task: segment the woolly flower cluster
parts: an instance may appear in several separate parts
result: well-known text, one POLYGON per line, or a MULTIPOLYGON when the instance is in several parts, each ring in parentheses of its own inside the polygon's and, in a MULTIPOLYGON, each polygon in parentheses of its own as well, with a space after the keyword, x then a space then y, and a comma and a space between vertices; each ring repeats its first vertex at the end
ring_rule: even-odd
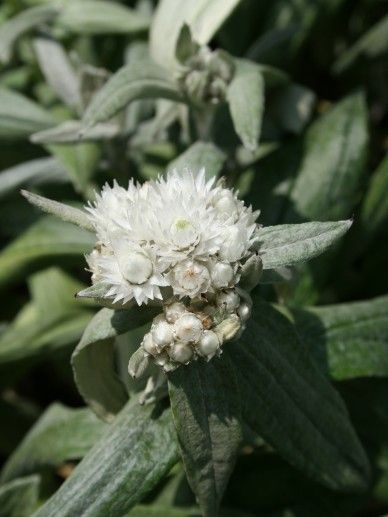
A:
POLYGON ((256 221, 258 214, 239 200, 234 192, 213 180, 206 181, 203 169, 196 175, 186 170, 180 173, 174 170, 165 177, 139 185, 131 182, 126 190, 115 183, 112 188, 106 184, 94 203, 87 208, 98 239, 95 249, 87 258, 93 282, 102 288, 103 296, 114 303, 125 304, 134 300, 139 305, 158 300, 164 311, 154 319, 149 333, 145 335, 138 352, 130 362, 130 370, 135 377, 151 359, 167 372, 200 357, 208 360, 221 353, 223 343, 237 336, 242 330, 251 310, 250 296, 238 286, 242 275, 249 269, 252 262, 261 262, 255 251, 258 229, 256 221))
POLYGON ((215 293, 220 290, 232 288, 238 284, 242 265, 251 255, 258 228, 256 221, 258 214, 239 200, 234 192, 211 180, 206 181, 204 170, 195 175, 187 170, 180 173, 174 170, 164 178, 138 185, 131 181, 126 190, 115 183, 112 187, 105 185, 94 204, 86 208, 98 238, 97 246, 87 258, 92 275, 92 283, 105 285, 105 297, 115 303, 126 303, 133 299, 140 305, 152 300, 164 300, 173 297, 194 299, 207 293, 215 293))

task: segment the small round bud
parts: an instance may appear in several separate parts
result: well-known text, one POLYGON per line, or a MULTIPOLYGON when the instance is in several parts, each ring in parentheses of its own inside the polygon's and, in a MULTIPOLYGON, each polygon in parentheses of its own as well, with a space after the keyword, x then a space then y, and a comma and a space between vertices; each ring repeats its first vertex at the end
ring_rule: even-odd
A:
POLYGON ((239 305, 237 312, 242 322, 245 323, 250 318, 251 314, 251 307, 248 303, 244 302, 239 305))
POLYGON ((151 332, 153 341, 158 348, 162 348, 170 344, 173 340, 173 329, 171 325, 165 321, 161 321, 153 325, 151 332))
POLYGON ((129 253, 125 258, 125 263, 123 259, 120 260, 120 267, 123 277, 129 282, 133 284, 142 284, 148 280, 151 276, 153 271, 153 266, 151 260, 147 256, 142 253, 138 252, 129 253))
POLYGON ((247 239, 243 236, 242 229, 236 225, 226 228, 224 232, 225 237, 224 243, 220 246, 219 254, 222 259, 227 261, 234 262, 240 260, 244 253, 247 239))
POLYGON ((175 332, 177 337, 182 343, 197 342, 202 334, 203 328, 201 321, 193 314, 187 313, 182 316, 176 321, 175 326, 175 332))
POLYGON ((186 308, 184 304, 180 302, 175 302, 165 307, 165 314, 166 320, 170 323, 175 323, 177 319, 181 316, 186 312, 186 308))
POLYGON ((241 324, 240 319, 236 314, 232 314, 218 325, 214 329, 221 343, 231 340, 237 335, 241 328, 241 324))
POLYGON ((220 343, 218 337, 216 333, 210 330, 205 330, 202 335, 198 344, 197 347, 198 352, 203 356, 207 357, 208 359, 212 358, 220 347, 220 343))
POLYGON ((214 206, 221 216, 225 219, 233 218, 233 220, 236 220, 237 215, 237 207, 236 202, 234 196, 232 192, 224 189, 221 196, 214 202, 214 206))
POLYGON ((224 309, 229 312, 233 312, 234 311, 239 307, 240 303, 240 298, 238 294, 237 294, 235 290, 228 290, 230 291, 221 292, 217 297, 217 304, 219 307, 224 309))
POLYGON ((191 346, 187 344, 182 343, 174 343, 174 345, 170 348, 168 352, 171 359, 176 362, 184 364, 188 363, 193 356, 193 350, 191 346))
POLYGON ((158 349, 152 338, 151 333, 147 333, 144 337, 142 343, 143 348, 145 352, 154 356, 158 354, 158 349))
POLYGON ((231 283, 234 277, 234 272, 232 267, 226 263, 218 262, 211 268, 211 278, 213 286, 217 288, 223 288, 228 287, 231 283))

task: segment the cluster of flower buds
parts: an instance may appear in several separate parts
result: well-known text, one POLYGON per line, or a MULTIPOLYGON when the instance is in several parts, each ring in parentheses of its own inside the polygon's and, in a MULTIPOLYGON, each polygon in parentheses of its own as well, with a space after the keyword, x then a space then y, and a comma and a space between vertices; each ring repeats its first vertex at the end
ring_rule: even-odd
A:
MULTIPOLYGON (((186 364, 201 357, 208 361, 214 357, 221 354, 223 344, 237 337, 242 332, 245 322, 249 319, 251 311, 251 300, 249 295, 244 291, 235 288, 221 291, 216 295, 206 298, 193 300, 187 305, 181 301, 173 301, 164 305, 164 312, 154 318, 150 331, 145 335, 140 347, 138 356, 134 360, 137 364, 143 357, 153 361, 167 372, 172 371, 181 365, 186 364)), ((138 376, 136 365, 130 362, 129 370, 134 377, 138 376)))
POLYGON ((198 49, 200 50, 185 63, 185 67, 178 78, 184 90, 192 101, 199 103, 211 103, 216 104, 224 100, 226 95, 227 87, 233 76, 233 64, 228 56, 223 52, 218 50, 214 51, 205 46, 198 49))

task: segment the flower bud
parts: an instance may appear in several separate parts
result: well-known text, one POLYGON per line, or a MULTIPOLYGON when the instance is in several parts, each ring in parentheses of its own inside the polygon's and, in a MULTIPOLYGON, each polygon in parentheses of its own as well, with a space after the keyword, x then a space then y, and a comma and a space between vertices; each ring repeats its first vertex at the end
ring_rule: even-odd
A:
POLYGON ((233 312, 239 307, 240 303, 240 298, 235 290, 230 290, 219 293, 217 297, 217 305, 222 308, 228 312, 233 312))
POLYGON ((170 348, 168 352, 171 359, 176 362, 184 364, 188 363, 193 356, 193 350, 191 346, 187 344, 183 343, 177 342, 170 348))
POLYGON ((175 326, 175 332, 177 337, 182 343, 197 342, 199 339, 203 331, 203 327, 201 322, 194 314, 188 313, 182 316, 176 321, 175 326))
POLYGON ((123 257, 119 257, 119 266, 122 274, 125 279, 129 282, 133 284, 142 284, 148 280, 151 276, 153 271, 153 266, 151 260, 144 254, 140 252, 133 252, 125 256, 125 261, 123 257))
POLYGON ((215 331, 221 343, 231 340, 237 335, 241 328, 241 323, 239 318, 236 314, 232 314, 218 325, 215 327, 215 331))
POLYGON ((238 215, 236 201, 232 192, 227 190, 224 190, 221 195, 217 197, 213 203, 213 206, 224 219, 231 219, 236 220, 238 215))
POLYGON ((201 355, 210 359, 215 355, 217 351, 220 347, 220 343, 218 337, 216 333, 210 330, 205 330, 202 335, 197 346, 197 349, 200 354, 201 355))
POLYGON ((223 288, 228 287, 231 283, 234 277, 234 272, 232 266, 229 264, 220 262, 216 262, 211 269, 211 278, 213 286, 217 288, 223 288))
POLYGON ((163 348, 168 345, 172 342, 174 337, 173 333, 173 329, 171 325, 165 321, 160 321, 152 326, 151 334, 154 343, 159 349, 163 348))
POLYGON ((143 348, 145 352, 154 356, 158 355, 158 349, 152 338, 151 333, 147 333, 144 337, 142 343, 143 348))
POLYGON ((252 255, 245 263, 241 268, 241 279, 239 285, 241 287, 245 290, 250 291, 259 283, 263 270, 262 258, 258 255, 252 255))
POLYGON ((180 302, 175 302, 165 307, 165 316, 166 320, 170 323, 175 323, 177 319, 181 316, 186 312, 186 308, 184 304, 180 302))
POLYGON ((237 225, 225 229, 224 233, 225 235, 225 239, 221 246, 219 251, 220 257, 224 260, 228 261, 233 262, 240 260, 244 253, 246 244, 246 238, 242 235, 241 230, 237 225))
POLYGON ((250 318, 251 314, 251 307, 248 303, 244 302, 239 305, 237 312, 243 324, 244 323, 250 318))

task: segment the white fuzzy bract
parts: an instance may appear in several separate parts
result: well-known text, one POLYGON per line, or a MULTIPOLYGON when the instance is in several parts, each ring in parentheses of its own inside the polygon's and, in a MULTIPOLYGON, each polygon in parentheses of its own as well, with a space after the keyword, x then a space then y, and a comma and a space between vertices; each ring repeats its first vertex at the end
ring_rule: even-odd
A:
POLYGON ((258 214, 238 199, 235 192, 215 183, 214 179, 206 181, 204 169, 197 174, 185 170, 180 172, 172 171, 162 178, 139 185, 131 181, 127 190, 114 183, 112 187, 105 185, 93 204, 87 207, 90 219, 95 229, 98 241, 96 247, 87 259, 94 283, 102 284, 106 287, 105 296, 115 303, 119 302, 124 304, 133 299, 140 305, 152 300, 163 300, 172 297, 192 299, 207 293, 215 293, 221 288, 232 287, 238 283, 241 265, 253 254, 252 248, 258 228, 256 221, 258 214))

